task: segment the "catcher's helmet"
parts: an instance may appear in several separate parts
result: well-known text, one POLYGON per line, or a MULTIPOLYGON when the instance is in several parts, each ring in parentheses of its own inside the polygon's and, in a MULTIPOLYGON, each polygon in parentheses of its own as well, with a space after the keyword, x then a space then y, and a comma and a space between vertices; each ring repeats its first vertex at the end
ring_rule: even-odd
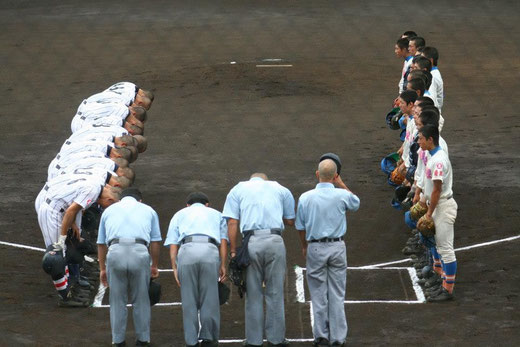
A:
POLYGON ((161 295, 161 287, 160 283, 156 282, 154 282, 152 278, 150 281, 149 288, 149 293, 150 305, 152 306, 156 304, 160 301, 161 295))
POLYGON ((340 158, 337 154, 333 153, 325 153, 320 157, 319 162, 320 162, 326 159, 330 159, 334 161, 337 167, 337 172, 339 176, 341 169, 341 162, 340 158))
POLYGON ((65 261, 63 257, 63 253, 61 249, 57 250, 51 245, 47 247, 47 249, 42 260, 42 267, 45 272, 53 277, 57 277, 65 273, 65 261))

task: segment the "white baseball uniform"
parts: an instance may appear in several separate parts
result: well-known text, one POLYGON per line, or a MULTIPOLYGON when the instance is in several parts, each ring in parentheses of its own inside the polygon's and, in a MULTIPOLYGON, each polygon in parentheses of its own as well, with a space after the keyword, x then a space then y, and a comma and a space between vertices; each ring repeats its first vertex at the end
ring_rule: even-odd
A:
POLYGON ((99 158, 97 159, 105 158, 109 157, 104 153, 97 152, 91 151, 87 151, 83 152, 79 152, 71 154, 65 157, 60 157, 60 159, 54 158, 50 164, 48 170, 48 181, 55 177, 64 169, 75 162, 80 161, 86 158, 99 158))
POLYGON ((407 120, 405 138, 403 144, 403 151, 402 158, 406 168, 410 168, 410 147, 412 142, 413 142, 415 134, 417 131, 415 124, 414 117, 412 116, 408 116, 407 120))
POLYGON ((111 86, 104 91, 105 92, 110 92, 118 94, 122 96, 123 98, 128 99, 134 100, 137 93, 139 89, 139 87, 133 83, 129 82, 120 82, 111 86))
POLYGON ((443 80, 439 70, 437 66, 435 66, 431 68, 432 80, 429 90, 432 96, 435 96, 434 101, 439 109, 440 110, 442 109, 444 96, 443 84, 443 80))
POLYGON ((96 140, 100 140, 113 141, 114 137, 118 137, 129 134, 127 130, 121 126, 117 125, 109 124, 88 124, 83 127, 71 135, 67 140, 70 142, 78 142, 96 140))
POLYGON ((110 102, 106 103, 90 102, 84 100, 78 108, 77 112, 72 121, 71 126, 72 134, 89 124, 101 124, 106 123, 123 125, 126 118, 130 112, 127 106, 120 102, 110 102))
POLYGON ((72 162, 66 167, 62 167, 58 172, 59 175, 67 174, 77 172, 78 170, 83 171, 90 171, 93 169, 102 169, 105 173, 108 172, 114 176, 118 175, 114 172, 118 169, 118 165, 114 161, 107 157, 90 157, 88 158, 84 158, 77 161, 72 162))
POLYGON ((408 70, 412 64, 413 56, 410 55, 404 59, 403 67, 401 77, 398 84, 399 94, 401 94, 405 89, 406 82, 405 79, 405 75, 408 70))
MULTIPOLYGON (((74 202, 78 203, 84 210, 96 202, 100 195, 104 186, 104 182, 98 179, 92 179, 84 175, 69 174, 56 176, 53 180, 48 181, 38 196, 35 205, 36 211, 38 215, 38 220, 43 236, 46 247, 58 241, 58 239, 64 214, 68 207, 74 202)), ((76 217, 76 224, 79 228, 81 224, 81 218, 82 214, 78 213, 76 217)))
MULTIPOLYGON (((428 161, 431 156, 429 151, 424 151, 419 148, 418 153, 418 157, 416 170, 414 176, 414 181, 416 182, 416 186, 423 190, 424 188, 424 176, 426 165, 428 161)), ((448 146, 445 140, 439 135, 439 144, 442 150, 449 156, 448 146)))
POLYGON ((452 183, 452 169, 448 154, 438 147, 430 152, 431 156, 426 165, 426 169, 424 177, 424 188, 423 192, 428 205, 430 201, 434 185, 434 181, 441 180, 442 186, 439 200, 432 215, 435 226, 435 233, 436 247, 438 252, 441 256, 444 263, 450 263, 456 260, 453 244, 454 234, 454 225, 457 214, 457 204, 453 198, 452 183))

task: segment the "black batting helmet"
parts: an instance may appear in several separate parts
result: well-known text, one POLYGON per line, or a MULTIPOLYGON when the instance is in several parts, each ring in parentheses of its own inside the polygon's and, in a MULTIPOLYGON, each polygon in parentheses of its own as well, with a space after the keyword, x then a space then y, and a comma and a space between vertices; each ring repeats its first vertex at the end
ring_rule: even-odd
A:
POLYGON ((65 272, 65 261, 63 255, 62 249, 56 249, 51 245, 47 247, 47 249, 42 260, 42 267, 45 272, 50 275, 54 278, 64 274, 65 272))

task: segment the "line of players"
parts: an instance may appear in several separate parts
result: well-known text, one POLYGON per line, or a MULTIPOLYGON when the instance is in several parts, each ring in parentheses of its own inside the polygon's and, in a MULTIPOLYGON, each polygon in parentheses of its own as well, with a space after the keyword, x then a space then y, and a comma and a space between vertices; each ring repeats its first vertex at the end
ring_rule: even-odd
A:
POLYGON ((95 254, 95 247, 89 240, 89 225, 95 229, 102 210, 115 202, 119 201, 121 190, 131 185, 135 178, 135 173, 129 165, 147 148, 147 141, 143 134, 148 111, 154 99, 152 92, 144 90, 129 82, 120 82, 82 101, 71 123, 72 134, 63 144, 56 156, 49 165, 47 181, 37 197, 35 203, 38 221, 47 249, 43 261, 43 269, 51 275, 55 287, 59 294, 59 306, 69 307, 88 306, 92 289, 88 279, 98 278, 98 272, 86 277, 79 271, 86 254, 95 254))
POLYGON ((395 43, 395 54, 404 60, 401 77, 398 84, 399 95, 394 101, 394 108, 387 116, 387 124, 391 129, 400 130, 400 139, 402 143, 398 150, 382 160, 381 168, 388 176, 388 182, 395 187, 395 195, 392 201, 393 207, 405 211, 405 222, 411 230, 411 235, 402 251, 406 255, 411 255, 414 266, 418 271, 419 283, 425 287, 425 294, 429 302, 452 300, 457 267, 457 263, 453 247, 454 225, 457 213, 457 204, 453 198, 452 183, 452 169, 448 154, 448 147, 445 140, 439 135, 445 123, 441 112, 444 102, 443 82, 438 66, 439 52, 435 47, 427 46, 424 38, 418 36, 415 32, 407 31, 395 43), (435 227, 435 235, 428 237, 417 230, 417 220, 412 219, 409 209, 417 202, 424 209, 427 217, 432 217, 435 227))

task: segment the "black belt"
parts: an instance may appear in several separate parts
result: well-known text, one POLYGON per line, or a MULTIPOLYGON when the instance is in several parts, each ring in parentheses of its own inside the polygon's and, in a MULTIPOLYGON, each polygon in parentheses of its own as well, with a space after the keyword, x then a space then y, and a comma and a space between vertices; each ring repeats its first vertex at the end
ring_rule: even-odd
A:
POLYGON ((282 230, 278 228, 274 228, 272 229, 265 229, 251 230, 247 230, 242 233, 245 235, 249 233, 252 233, 252 235, 272 234, 280 235, 281 237, 282 230))
POLYGON ((182 239, 181 241, 181 245, 186 243, 195 242, 206 242, 211 243, 218 247, 219 247, 218 243, 217 242, 214 238, 207 236, 200 235, 196 235, 192 236, 188 236, 182 239))
MULTIPOLYGON (((49 205, 51 205, 52 200, 48 198, 46 198, 45 202, 49 205)), ((58 211, 61 213, 65 212, 65 209, 62 208, 58 211)))
MULTIPOLYGON (((147 248, 148 244, 149 243, 142 239, 137 239, 139 238, 135 239, 135 243, 142 244, 146 246, 147 248)), ((118 244, 120 243, 120 239, 113 239, 109 241, 108 246, 110 247, 111 245, 118 244)))
POLYGON ((325 238, 309 240, 308 242, 312 243, 319 242, 336 242, 344 240, 340 237, 336 238, 325 238))

